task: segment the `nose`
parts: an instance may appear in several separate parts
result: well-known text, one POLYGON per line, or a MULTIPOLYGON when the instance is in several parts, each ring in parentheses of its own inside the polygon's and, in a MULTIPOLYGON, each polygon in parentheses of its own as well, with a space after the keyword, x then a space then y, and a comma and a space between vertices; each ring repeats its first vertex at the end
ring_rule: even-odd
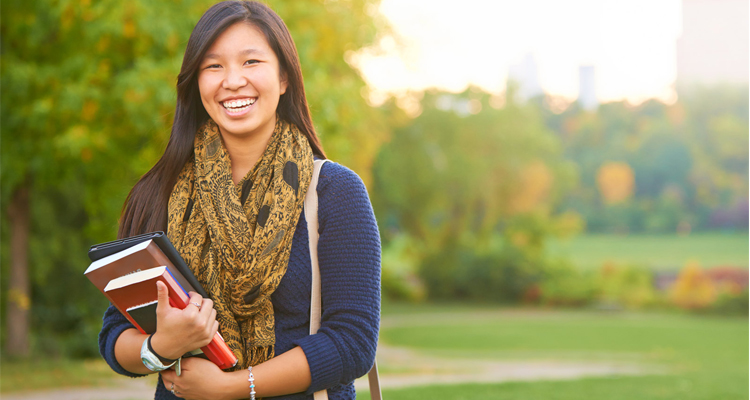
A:
POLYGON ((241 69, 235 68, 228 68, 223 82, 222 83, 222 88, 229 90, 236 90, 247 85, 248 81, 246 77, 243 74, 241 69))

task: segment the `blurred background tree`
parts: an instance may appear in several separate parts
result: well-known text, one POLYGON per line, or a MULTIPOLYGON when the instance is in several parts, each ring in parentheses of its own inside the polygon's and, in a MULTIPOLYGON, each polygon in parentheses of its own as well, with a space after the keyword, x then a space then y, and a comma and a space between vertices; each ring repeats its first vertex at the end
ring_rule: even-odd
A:
POLYGON ((570 186, 575 176, 574 165, 562 159, 559 139, 544 126, 536 108, 508 102, 502 109, 492 108, 490 95, 474 88, 459 94, 427 92, 421 101, 421 114, 404 126, 394 129, 393 138, 380 152, 374 168, 375 181, 372 198, 385 244, 403 234, 415 239, 421 252, 419 273, 432 297, 452 299, 493 298, 500 300, 516 300, 535 281, 542 264, 541 250, 545 238, 551 231, 557 216, 551 209, 570 186))
POLYGON ((717 86, 695 88, 680 94, 678 102, 668 105, 652 99, 634 107, 625 102, 603 103, 596 112, 582 110, 575 104, 556 114, 549 107, 550 101, 536 101, 544 114, 547 126, 556 131, 561 139, 566 158, 575 162, 581 171, 580 184, 568 192, 558 207, 564 210, 573 210, 584 217, 589 232, 674 233, 679 230, 747 229, 748 169, 748 92, 746 86, 717 86), (635 184, 633 194, 624 196, 630 184, 635 184), (632 170, 626 174, 626 166, 632 170))

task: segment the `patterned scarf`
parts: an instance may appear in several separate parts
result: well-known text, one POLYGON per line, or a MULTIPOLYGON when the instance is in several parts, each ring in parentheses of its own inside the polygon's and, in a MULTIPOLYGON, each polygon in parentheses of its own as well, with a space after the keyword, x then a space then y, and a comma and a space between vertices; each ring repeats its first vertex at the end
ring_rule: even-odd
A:
POLYGON ((295 126, 277 118, 272 137, 263 155, 246 177, 236 185, 232 181, 231 162, 217 126, 211 119, 198 130, 194 143, 195 157, 185 165, 179 176, 168 203, 168 236, 213 300, 222 336, 238 358, 237 368, 247 368, 272 358, 275 341, 274 314, 270 297, 278 286, 287 269, 294 232, 300 215, 313 170, 313 154, 307 139, 295 126))

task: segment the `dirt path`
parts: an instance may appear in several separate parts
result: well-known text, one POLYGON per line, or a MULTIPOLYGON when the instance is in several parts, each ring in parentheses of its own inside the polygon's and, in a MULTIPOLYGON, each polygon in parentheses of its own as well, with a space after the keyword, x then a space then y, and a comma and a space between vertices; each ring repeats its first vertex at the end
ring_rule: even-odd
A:
MULTIPOLYGON (((513 381, 554 380, 567 380, 585 377, 620 375, 637 375, 663 373, 662 369, 635 364, 603 362, 533 361, 504 361, 445 358, 430 356, 407 349, 381 345, 378 350, 378 362, 382 369, 390 372, 381 373, 381 386, 385 389, 442 384, 441 385, 464 383, 493 383, 513 381)), ((45 400, 53 398, 57 400, 140 400, 153 398, 154 387, 151 380, 133 379, 123 379, 118 386, 103 388, 74 388, 7 394, 2 395, 2 400, 45 400)), ((354 382, 357 389, 367 390, 368 386, 366 376, 354 382)))
MULTIPOLYGON (((378 363, 381 369, 381 385, 383 389, 399 388, 430 385, 444 385, 462 383, 493 383, 515 381, 554 380, 570 380, 589 377, 620 375, 640 375, 666 373, 666 368, 634 362, 620 361, 572 361, 538 360, 481 360, 440 357, 409 349, 392 347, 381 343, 378 348, 378 363)), ((152 380, 136 379, 117 379, 117 386, 102 388, 74 388, 7 394, 1 396, 3 400, 132 400, 153 399, 154 385, 152 380)), ((521 314, 526 312, 509 311, 489 312, 426 315, 392 316, 383 319, 382 323, 384 327, 411 325, 431 325, 439 319, 452 321, 482 319, 500 314, 521 314)), ((363 377, 354 382, 357 389, 367 390, 368 386, 367 378, 363 377)))
POLYGON ((11 393, 0 396, 4 400, 47 400, 51 399, 60 400, 141 400, 154 398, 154 390, 153 381, 142 379, 126 379, 119 379, 118 386, 94 388, 72 388, 25 392, 11 393))
MULTIPOLYGON (((527 360, 521 361, 478 360, 435 357, 418 353, 409 349, 380 346, 378 350, 378 364, 392 371, 404 368, 404 373, 381 373, 381 384, 383 388, 398 388, 429 385, 467 383, 493 383, 515 381, 554 380, 568 380, 589 377, 619 375, 638 375, 664 373, 664 368, 623 362, 541 361, 527 360)), ((356 389, 367 389, 368 383, 364 377, 355 382, 356 389)))

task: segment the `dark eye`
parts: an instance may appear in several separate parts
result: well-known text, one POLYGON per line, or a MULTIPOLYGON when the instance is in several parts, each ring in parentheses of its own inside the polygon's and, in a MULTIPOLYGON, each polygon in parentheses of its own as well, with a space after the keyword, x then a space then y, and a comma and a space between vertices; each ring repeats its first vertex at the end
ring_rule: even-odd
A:
POLYGON ((203 69, 209 69, 220 68, 220 65, 218 64, 212 64, 207 66, 203 69))
POLYGON ((252 64, 256 64, 260 62, 257 60, 247 60, 245 63, 245 65, 252 64))

